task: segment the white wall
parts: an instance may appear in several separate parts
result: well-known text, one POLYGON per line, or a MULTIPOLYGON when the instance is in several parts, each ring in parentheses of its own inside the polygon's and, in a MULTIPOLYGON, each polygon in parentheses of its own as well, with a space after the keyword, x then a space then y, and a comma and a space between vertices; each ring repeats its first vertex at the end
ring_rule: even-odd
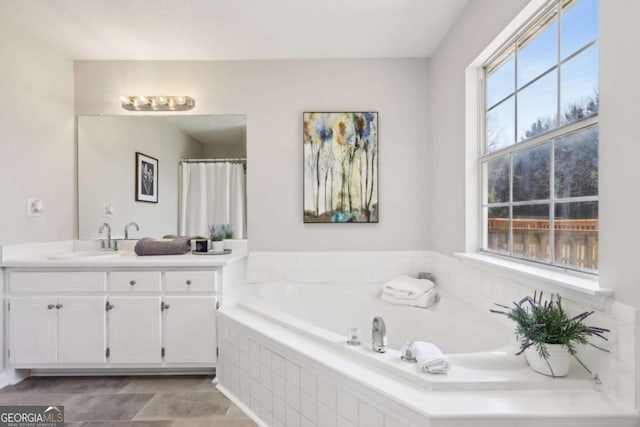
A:
POLYGON ((203 145, 160 117, 80 116, 78 120, 78 172, 79 238, 84 239, 105 238, 97 232, 101 223, 108 222, 112 229, 112 237, 124 237, 124 226, 133 220, 140 225, 140 232, 130 228, 130 237, 148 236, 158 238, 168 234, 178 234, 178 190, 179 160, 185 158, 201 158, 203 145), (135 202, 135 175, 136 171, 135 156, 136 151, 158 159, 158 203, 135 202), (105 218, 103 206, 106 202, 114 206, 114 214, 105 218))
POLYGON ((57 51, 12 24, 0 20, 0 89, 3 101, 0 105, 0 206, 0 244, 20 243, 69 239, 75 237, 75 203, 73 62, 57 51), (43 200, 46 213, 39 217, 26 217, 26 201, 28 197, 43 200))
MULTIPOLYGON (((635 225, 640 211, 640 199, 636 193, 640 187, 638 130, 636 125, 637 115, 640 110, 640 81, 636 73, 640 66, 640 57, 637 53, 637 44, 640 39, 640 28, 637 24, 637 18, 640 14, 640 2, 621 0, 601 0, 600 5, 600 235, 600 286, 614 289, 615 299, 640 309, 640 271, 637 258, 640 229, 635 225)), ((432 128, 431 165, 431 248, 443 254, 465 250, 465 220, 464 216, 465 180, 465 69, 528 2, 523 0, 475 0, 470 2, 431 59, 430 102, 432 128)), ((637 374, 640 370, 638 336, 626 342, 635 343, 636 366, 622 367, 628 372, 636 372, 636 382, 640 384, 637 374)), ((636 401, 640 407, 640 397, 636 394, 636 401)))
MULTIPOLYGON (((428 246, 427 196, 426 191, 428 128, 428 59, 391 59, 387 60, 209 61, 196 62, 80 61, 75 62, 76 114, 123 114, 119 101, 120 95, 153 94, 185 94, 196 98, 195 114, 247 114, 247 148, 248 234, 252 250, 369 250, 420 249, 428 246), (380 203, 380 224, 302 224, 302 115, 304 111, 379 111, 380 203)), ((144 228, 144 218, 139 223, 144 228)))

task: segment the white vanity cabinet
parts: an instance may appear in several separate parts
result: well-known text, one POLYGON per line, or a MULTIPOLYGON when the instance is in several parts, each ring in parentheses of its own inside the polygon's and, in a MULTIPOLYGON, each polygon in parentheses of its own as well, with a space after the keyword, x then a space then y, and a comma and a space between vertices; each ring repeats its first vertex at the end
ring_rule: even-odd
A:
POLYGON ((214 368, 217 360, 216 311, 220 305, 223 276, 223 268, 157 268, 141 269, 113 267, 102 271, 34 271, 8 269, 6 276, 6 297, 8 304, 8 335, 9 365, 15 369, 164 369, 214 368))

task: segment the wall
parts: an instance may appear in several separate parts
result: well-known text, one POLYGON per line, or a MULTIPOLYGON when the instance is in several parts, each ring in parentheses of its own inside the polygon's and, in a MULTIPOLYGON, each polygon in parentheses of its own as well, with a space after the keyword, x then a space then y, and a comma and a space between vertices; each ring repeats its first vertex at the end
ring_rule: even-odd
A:
POLYGON ((148 94, 185 94, 195 97, 197 106, 193 114, 247 114, 247 152, 248 232, 251 250, 405 250, 425 248, 428 244, 427 195, 423 185, 427 181, 428 107, 427 83, 429 72, 427 59, 391 59, 387 60, 345 60, 156 62, 76 61, 75 66, 76 114, 124 114, 118 102, 121 95, 148 94), (355 111, 379 111, 380 219, 379 224, 302 224, 302 112, 307 111, 355 111))
POLYGON ((168 234, 178 234, 178 162, 184 158, 201 158, 203 145, 160 117, 134 117, 80 116, 78 120, 78 170, 79 238, 84 239, 104 238, 97 232, 100 223, 107 222, 111 225, 113 237, 124 237, 124 226, 133 220, 140 225, 140 231, 131 228, 131 237, 149 236, 158 238, 168 234), (158 159, 158 203, 135 202, 135 152, 139 152, 158 159), (102 214, 105 202, 114 206, 114 214, 106 217, 102 214))
POLYGON ((0 244, 21 243, 69 239, 75 237, 75 207, 73 62, 63 55, 14 25, 0 19, 0 89, 4 102, 0 103, 0 127, 2 134, 0 141, 0 170, 2 174, 0 181, 0 198, 2 206, 0 210, 0 244), (35 198, 43 200, 46 213, 39 217, 26 217, 26 198, 35 198))
MULTIPOLYGON (((640 271, 637 267, 637 244, 640 239, 640 231, 634 226, 640 207, 640 199, 634 196, 634 190, 640 187, 640 175, 637 171, 640 146, 633 142, 638 139, 635 117, 640 109, 640 82, 637 77, 637 71, 640 67, 640 57, 634 54, 640 31, 635 19, 640 12, 640 3, 621 0, 602 0, 600 4, 600 193, 600 286, 614 289, 615 300, 628 302, 636 309, 640 308, 640 271)), ((430 100, 432 130, 431 165, 431 248, 443 254, 465 250, 465 137, 463 124, 465 119, 465 69, 526 4, 524 0, 473 0, 467 7, 431 59, 430 100)), ((622 366, 629 373, 635 373, 636 381, 640 385, 640 363, 637 331, 636 336, 627 341, 635 353, 635 366, 622 366)), ((640 398, 636 391, 635 400, 640 408, 640 398)))

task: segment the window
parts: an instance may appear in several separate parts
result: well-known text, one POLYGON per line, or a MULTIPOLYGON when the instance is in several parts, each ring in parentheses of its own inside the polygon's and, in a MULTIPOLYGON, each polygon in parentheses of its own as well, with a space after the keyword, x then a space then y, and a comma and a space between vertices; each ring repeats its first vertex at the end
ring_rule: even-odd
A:
POLYGON ((550 4, 484 65, 484 101, 483 105, 484 133, 480 163, 482 178, 482 210, 483 250, 543 263, 591 272, 598 271, 598 110, 599 106, 598 31, 598 0, 562 0, 550 4))

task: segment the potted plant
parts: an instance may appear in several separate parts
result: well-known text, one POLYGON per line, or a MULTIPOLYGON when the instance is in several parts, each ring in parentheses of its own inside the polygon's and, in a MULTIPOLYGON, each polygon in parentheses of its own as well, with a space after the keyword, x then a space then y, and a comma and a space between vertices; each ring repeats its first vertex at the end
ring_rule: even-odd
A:
POLYGON ((223 241, 225 237, 225 233, 223 230, 222 225, 211 224, 209 227, 210 234, 210 238, 212 241, 212 250, 215 252, 224 252, 224 246, 223 241))
POLYGON ((609 351, 589 342, 590 337, 594 336, 607 340, 604 334, 611 331, 603 328, 585 325, 584 322, 594 311, 586 311, 571 318, 561 305, 561 298, 558 294, 543 302, 541 291, 538 296, 534 291, 533 297, 527 296, 511 307, 499 304, 494 304, 505 310, 490 310, 491 312, 503 315, 516 322, 516 334, 520 342, 520 350, 517 355, 524 353, 529 365, 534 371, 547 375, 558 377, 567 375, 570 365, 570 356, 574 357, 587 372, 592 373, 589 369, 577 355, 576 344, 588 344, 602 351, 609 351))
POLYGON ((230 247, 227 247, 227 240, 233 239, 234 235, 234 231, 231 229, 230 224, 222 224, 221 227, 222 231, 224 234, 224 249, 230 249, 230 247))

